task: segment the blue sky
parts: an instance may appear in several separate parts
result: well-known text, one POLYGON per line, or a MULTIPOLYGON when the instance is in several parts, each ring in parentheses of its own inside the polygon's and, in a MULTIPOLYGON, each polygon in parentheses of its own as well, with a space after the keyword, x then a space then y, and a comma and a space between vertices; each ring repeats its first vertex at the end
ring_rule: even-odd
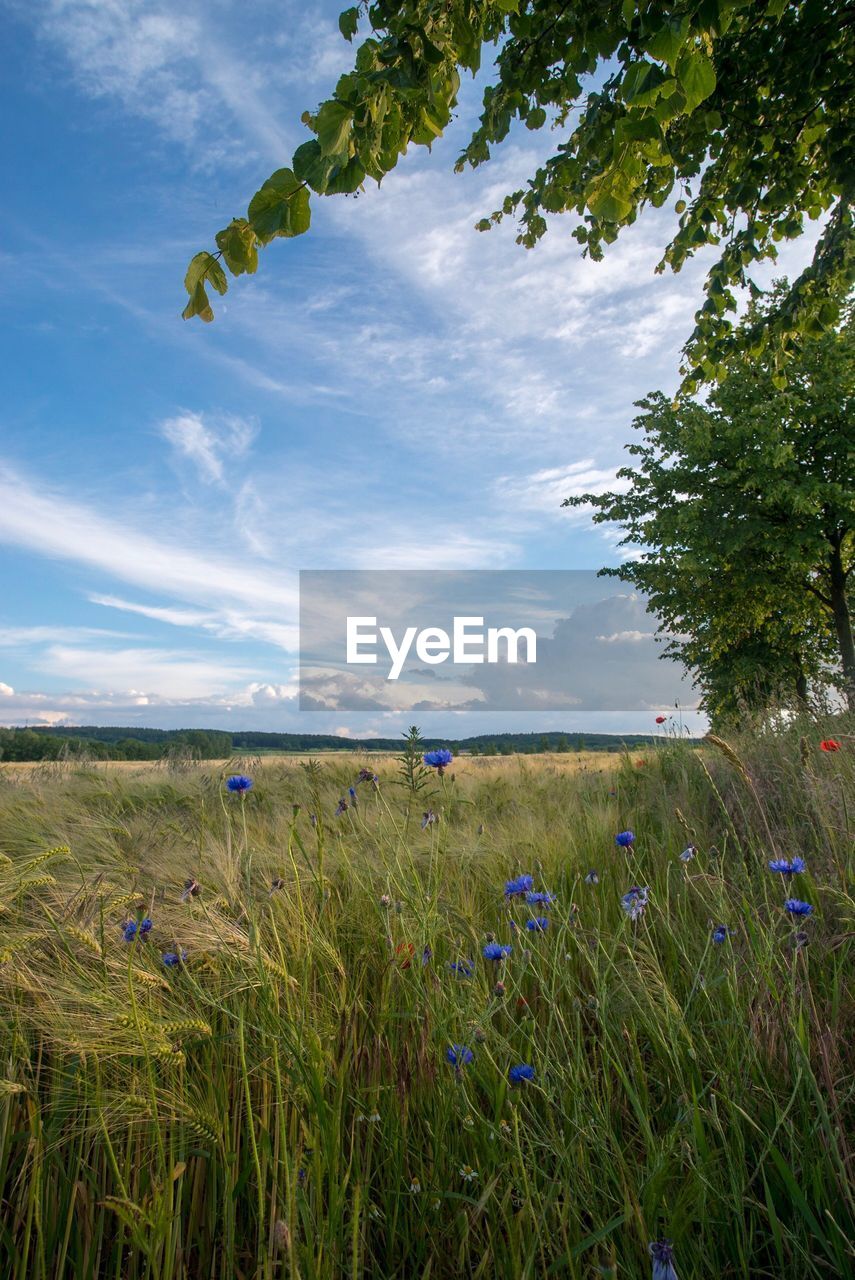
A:
MULTIPOLYGON (((581 259, 566 219, 532 252, 516 247, 511 225, 480 236, 472 227, 555 146, 554 136, 516 132, 486 168, 456 176, 451 169, 478 106, 478 86, 464 85, 458 121, 430 153, 417 147, 382 185, 354 199, 314 199, 311 233, 267 248, 258 277, 237 281, 210 326, 180 320, 185 264, 308 136, 299 115, 326 96, 353 53, 336 29, 339 4, 102 0, 0 0, 5 235, 0 250, 3 351, 0 475, 0 722, 124 723, 395 733, 396 717, 298 713, 295 684, 297 572, 300 568, 596 568, 616 561, 615 536, 559 506, 568 494, 610 487, 630 433, 633 401, 650 389, 676 386, 678 355, 699 297, 701 262, 675 276, 654 276, 672 214, 650 210, 597 265, 581 259)), ((647 728, 653 706, 508 724, 472 715, 455 720, 452 733, 494 728, 647 728)), ((796 271, 810 250, 790 247, 783 267, 796 271)), ((687 696, 674 667, 674 698, 687 696)))

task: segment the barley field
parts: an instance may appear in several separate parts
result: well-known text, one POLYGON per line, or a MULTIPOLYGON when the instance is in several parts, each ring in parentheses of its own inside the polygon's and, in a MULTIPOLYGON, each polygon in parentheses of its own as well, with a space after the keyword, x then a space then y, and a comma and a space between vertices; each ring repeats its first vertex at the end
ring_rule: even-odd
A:
POLYGON ((839 750, 819 749, 832 730, 814 722, 694 748, 670 739, 640 755, 457 760, 442 772, 382 756, 236 760, 210 765, 0 768, 0 1275, 9 1280, 235 1278, 645 1278, 767 1277, 820 1280, 853 1273, 851 900, 855 740, 839 718, 832 727, 839 750))

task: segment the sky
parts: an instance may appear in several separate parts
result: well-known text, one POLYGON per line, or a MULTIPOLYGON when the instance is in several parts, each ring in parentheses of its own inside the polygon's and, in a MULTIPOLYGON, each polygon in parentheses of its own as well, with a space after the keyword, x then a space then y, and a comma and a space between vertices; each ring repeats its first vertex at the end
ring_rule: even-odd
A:
MULTIPOLYGON (((517 130, 482 169, 455 175, 452 167, 476 118, 481 85, 464 82, 457 120, 430 151, 416 147, 382 183, 353 198, 313 198, 311 232, 264 249, 258 276, 236 280, 210 326, 181 320, 185 265, 309 135, 299 116, 327 96, 354 54, 336 27, 340 4, 221 0, 0 0, 0 114, 4 159, 0 305, 3 358, 0 410, 0 723, 142 724, 394 735, 403 728, 399 709, 299 711, 297 699, 299 569, 596 569, 621 562, 616 531, 593 527, 588 511, 561 509, 565 496, 612 488, 640 395, 677 386, 680 348, 691 330, 706 260, 691 263, 678 275, 654 275, 674 214, 648 210, 598 264, 581 259, 568 219, 558 219, 536 250, 519 248, 511 224, 480 235, 473 227, 556 146, 555 135, 517 130)), ((429 714, 422 728, 431 734, 555 728, 638 732, 679 701, 689 726, 701 724, 680 669, 669 662, 653 693, 607 711, 429 714)), ((784 268, 797 271, 811 247, 788 247, 784 268)))

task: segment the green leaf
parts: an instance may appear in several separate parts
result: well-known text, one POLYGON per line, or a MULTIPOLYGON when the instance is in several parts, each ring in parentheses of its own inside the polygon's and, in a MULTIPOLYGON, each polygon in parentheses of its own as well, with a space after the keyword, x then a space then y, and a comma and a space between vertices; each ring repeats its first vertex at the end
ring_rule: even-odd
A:
POLYGON ((283 168, 274 173, 253 197, 249 206, 249 221, 259 240, 264 243, 277 236, 294 237, 308 230, 310 223, 310 208, 308 191, 291 170, 283 168))
POLYGON ((324 155, 338 155, 345 149, 351 128, 352 110, 344 104, 331 100, 324 103, 319 110, 315 120, 315 129, 321 150, 324 155))
POLYGON ((338 20, 340 32, 348 41, 352 41, 353 37, 357 31, 359 16, 359 12, 357 7, 351 7, 341 13, 338 20))
POLYGON ((712 94, 716 86, 716 75, 712 62, 698 50, 687 51, 681 55, 676 68, 676 74, 686 98, 686 113, 692 112, 697 105, 712 94))
POLYGON ((204 285, 201 280, 192 288, 190 299, 182 313, 183 319, 190 319, 198 315, 204 322, 209 323, 213 320, 214 316, 204 285))
POLYGON ((313 139, 299 146, 292 157, 292 164, 296 177, 307 184, 318 194, 325 194, 329 177, 335 166, 334 158, 323 156, 318 139, 313 139))
POLYGON ((673 70, 685 43, 689 27, 689 22, 687 18, 667 17, 659 30, 646 41, 644 47, 649 54, 658 61, 664 61, 673 70))
POLYGON ((257 240, 255 232, 246 219, 235 219, 228 227, 217 233, 216 242, 223 255, 223 259, 233 275, 237 276, 244 273, 256 273, 258 262, 257 240))
POLYGON ((494 0, 495 7, 506 13, 517 13, 519 6, 519 0, 494 0))
POLYGON ((357 190, 363 183, 365 178, 365 169, 357 156, 353 156, 345 165, 335 168, 330 175, 325 194, 350 194, 357 190))
POLYGON ((545 124, 547 116, 545 110, 540 106, 529 111, 525 121, 526 127, 532 131, 539 129, 545 124))
POLYGON ((649 105, 656 101, 666 76, 659 66, 642 59, 632 64, 624 75, 621 87, 621 93, 624 101, 635 106, 649 105))
POLYGON ((613 175, 607 175, 590 185, 586 201, 588 208, 594 216, 603 221, 620 222, 629 214, 632 208, 632 202, 626 191, 616 186, 613 175))

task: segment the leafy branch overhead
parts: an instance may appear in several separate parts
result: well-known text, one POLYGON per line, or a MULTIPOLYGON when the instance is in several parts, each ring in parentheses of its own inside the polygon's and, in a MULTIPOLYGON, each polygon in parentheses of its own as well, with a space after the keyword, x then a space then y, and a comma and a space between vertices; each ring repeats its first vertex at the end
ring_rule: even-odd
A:
POLYGON ((657 270, 677 270, 704 245, 719 250, 705 280, 705 298, 685 350, 685 390, 723 376, 725 362, 737 348, 759 354, 771 343, 776 386, 786 382, 785 367, 805 336, 814 337, 836 325, 841 300, 855 279, 853 238, 855 6, 845 0, 695 0, 676 4, 623 0, 385 0, 348 9, 340 17, 341 34, 352 42, 361 26, 369 33, 356 52, 353 70, 340 78, 332 97, 302 118, 314 136, 256 192, 246 213, 216 235, 217 252, 196 254, 187 273, 185 318, 213 319, 207 285, 223 294, 231 275, 256 272, 259 247, 309 229, 311 195, 352 194, 369 179, 379 183, 413 144, 429 147, 447 128, 457 101, 461 72, 478 73, 486 45, 494 62, 478 125, 455 168, 483 165, 517 120, 531 130, 552 128, 556 147, 523 188, 507 194, 500 208, 476 224, 483 231, 506 218, 516 219, 519 243, 531 249, 547 231, 551 215, 570 214, 581 250, 596 260, 648 204, 658 208, 673 198, 677 225, 657 270), (823 225, 812 261, 760 327, 736 332, 732 320, 740 287, 759 293, 750 273, 757 263, 776 259, 778 243, 802 235, 807 218, 823 225))

